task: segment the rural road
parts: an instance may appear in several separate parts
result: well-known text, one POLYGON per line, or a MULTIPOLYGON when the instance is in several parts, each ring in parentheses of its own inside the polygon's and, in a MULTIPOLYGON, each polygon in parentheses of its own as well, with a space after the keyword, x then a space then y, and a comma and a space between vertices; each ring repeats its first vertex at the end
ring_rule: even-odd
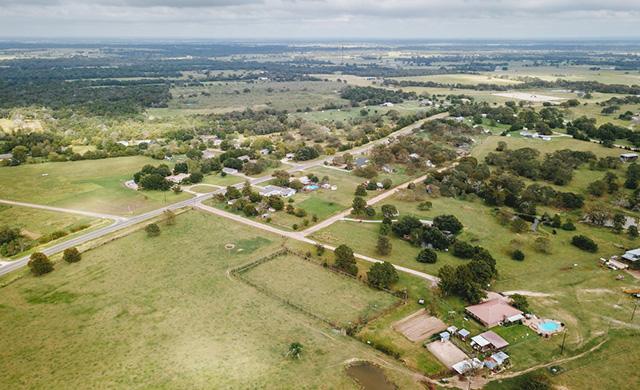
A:
POLYGON ((70 209, 56 207, 36 204, 16 201, 0 199, 0 203, 15 206, 34 208, 51 211, 65 213, 82 215, 95 218, 107 219, 111 219, 117 221, 122 221, 127 219, 124 217, 101 213, 70 209))
MULTIPOLYGON (((293 232, 281 230, 272 226, 260 223, 226 211, 205 205, 201 203, 197 203, 195 207, 203 211, 236 221, 252 227, 266 231, 288 238, 314 245, 320 245, 329 250, 334 251, 335 247, 318 242, 308 238, 301 232, 293 232)), ((403 272, 419 277, 428 281, 435 286, 440 281, 436 276, 393 264, 397 270, 403 272)), ((384 261, 357 253, 353 253, 355 257, 362 260, 373 263, 381 263, 384 261)))
MULTIPOLYGON (((160 215, 167 210, 174 210, 189 206, 193 206, 197 203, 210 198, 212 194, 205 194, 190 199, 172 204, 168 206, 129 218, 117 220, 113 224, 62 242, 43 249, 40 251, 48 256, 61 252, 69 248, 83 244, 87 242, 104 236, 145 221, 160 215)), ((0 276, 25 266, 29 260, 29 256, 25 256, 13 261, 4 263, 0 268, 0 276)))
MULTIPOLYGON (((174 210, 186 207, 195 207, 204 211, 286 237, 311 244, 318 245, 319 243, 306 237, 309 234, 333 223, 350 213, 350 209, 340 213, 321 223, 321 227, 312 231, 296 232, 285 231, 221 210, 202 204, 202 202, 211 198, 216 194, 224 192, 224 188, 211 193, 204 194, 145 213, 128 218, 104 214, 81 211, 7 200, 0 202, 14 205, 84 215, 115 220, 113 224, 51 246, 40 251, 49 256, 134 225, 158 216, 168 210, 174 210)), ((371 142, 366 145, 341 153, 361 154, 375 146, 395 137, 409 134, 426 122, 447 117, 448 113, 444 112, 418 121, 387 136, 371 142)), ((0 265, 0 276, 26 266, 29 260, 29 255, 0 265)), ((333 159, 336 155, 295 165, 288 172, 293 173, 321 165, 333 159)), ((411 274, 429 281, 433 284, 437 284, 438 278, 432 275, 404 267, 393 265, 397 270, 411 274)), ((410 183, 405 183, 391 190, 385 192, 369 200, 368 204, 374 204, 394 194, 401 188, 405 187, 410 183)), ((250 184, 257 185, 271 180, 273 176, 265 176, 257 178, 249 178, 250 184)), ((381 262, 383 261, 359 254, 353 254, 358 258, 371 262, 381 262)), ((412 181, 417 182, 423 180, 426 175, 412 181)), ((334 247, 322 244, 327 249, 334 250, 334 247)), ((245 184, 239 183, 234 186, 240 188, 245 184)))

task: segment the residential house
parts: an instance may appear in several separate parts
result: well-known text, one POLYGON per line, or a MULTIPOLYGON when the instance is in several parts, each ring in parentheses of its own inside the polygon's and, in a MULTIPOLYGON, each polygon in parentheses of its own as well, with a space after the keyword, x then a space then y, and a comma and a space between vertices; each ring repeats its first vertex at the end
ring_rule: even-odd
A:
POLYGON ((167 180, 173 183, 177 184, 181 183, 184 179, 188 178, 190 175, 185 173, 179 173, 179 174, 167 176, 166 179, 167 180))
POLYGON ((503 298, 495 298, 497 299, 492 299, 479 304, 466 307, 466 311, 469 315, 477 320, 486 327, 489 328, 496 326, 504 322, 508 319, 519 314, 521 315, 524 313, 510 305, 503 298))
POLYGON ((226 174, 234 175, 238 173, 238 170, 234 168, 225 167, 222 169, 222 173, 223 172, 226 174))
POLYGON ((624 253, 621 257, 625 260, 631 263, 635 263, 636 261, 640 260, 640 247, 636 249, 630 250, 624 253))
POLYGON ((280 196, 288 198, 292 196, 297 192, 293 189, 284 187, 282 187, 271 185, 267 185, 260 191, 260 195, 265 196, 280 196))
POLYGON ((632 162, 638 160, 638 154, 636 153, 624 153, 620 155, 620 161, 623 162, 632 162))

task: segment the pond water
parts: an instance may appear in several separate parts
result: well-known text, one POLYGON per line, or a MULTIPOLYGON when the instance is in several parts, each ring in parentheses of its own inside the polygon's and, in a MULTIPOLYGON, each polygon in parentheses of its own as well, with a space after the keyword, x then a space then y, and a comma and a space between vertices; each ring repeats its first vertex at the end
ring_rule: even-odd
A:
POLYGON ((365 390, 396 390, 397 388, 393 383, 389 382, 382 369, 372 363, 366 362, 358 362, 347 367, 347 374, 353 379, 365 390))

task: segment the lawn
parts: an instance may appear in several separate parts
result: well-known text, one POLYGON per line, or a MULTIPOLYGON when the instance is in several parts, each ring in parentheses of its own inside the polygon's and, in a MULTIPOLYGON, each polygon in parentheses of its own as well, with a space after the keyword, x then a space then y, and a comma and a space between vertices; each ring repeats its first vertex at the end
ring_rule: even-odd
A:
POLYGON ((314 264, 295 255, 284 254, 250 269, 243 274, 249 281, 265 289, 285 301, 289 302, 326 320, 331 323, 345 327, 353 323, 373 317, 399 301, 399 299, 388 293, 372 289, 360 282, 325 269, 319 264, 314 264), (327 305, 325 299, 331 295, 331 304, 327 305))
POLYGON ((224 187, 241 183, 246 180, 241 177, 230 175, 222 176, 218 173, 213 173, 215 174, 206 175, 203 180, 203 183, 216 185, 224 187))
POLYGON ((122 185, 126 180, 130 180, 133 174, 146 164, 156 164, 160 163, 147 157, 136 156, 95 160, 34 164, 0 168, 0 198, 75 209, 121 215, 139 214, 177 201, 186 199, 191 196, 185 193, 177 195, 170 191, 133 191, 122 185))
MULTIPOLYGON (((358 388, 342 369, 348 359, 374 360, 390 368, 384 371, 400 388, 419 388, 409 373, 402 371, 396 362, 362 343, 334 332, 322 323, 264 294, 227 274, 228 269, 253 261, 278 248, 282 243, 280 238, 203 213, 189 212, 179 216, 174 226, 161 225, 161 237, 150 238, 141 230, 85 253, 80 263, 70 265, 59 263, 53 273, 39 278, 25 276, 0 290, 0 328, 12 337, 0 337, 0 382, 3 388, 103 388, 107 387, 148 388, 281 388, 294 383, 296 388, 358 388), (302 359, 294 360, 286 356, 289 344, 296 341, 304 345, 302 359), (233 249, 226 249, 225 244, 234 244, 233 249)), ((328 293, 316 296, 330 307, 334 300, 348 302, 343 290, 322 290, 328 293)), ((306 286, 303 294, 320 294, 306 286)), ((283 272, 298 277, 285 268, 283 272)))

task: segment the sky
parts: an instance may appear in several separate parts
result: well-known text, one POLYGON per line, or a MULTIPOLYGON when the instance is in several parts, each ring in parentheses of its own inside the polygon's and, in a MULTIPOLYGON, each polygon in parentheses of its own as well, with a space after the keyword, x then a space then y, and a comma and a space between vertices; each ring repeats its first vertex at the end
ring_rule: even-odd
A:
POLYGON ((469 39, 640 38, 640 0, 286 0, 0 0, 0 38, 70 38, 81 39, 104 38, 190 39, 341 39, 469 39))

